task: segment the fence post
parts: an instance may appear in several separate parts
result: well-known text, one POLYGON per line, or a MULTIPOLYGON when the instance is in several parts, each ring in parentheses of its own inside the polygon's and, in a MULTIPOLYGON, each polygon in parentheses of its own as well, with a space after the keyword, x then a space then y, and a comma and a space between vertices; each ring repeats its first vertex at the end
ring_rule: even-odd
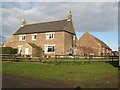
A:
POLYGON ((89 54, 89 65, 90 63, 90 59, 91 59, 89 54))
POLYGON ((74 56, 74 62, 75 60, 75 54, 74 56))
POLYGON ((113 61, 113 55, 112 57, 112 63, 113 61))

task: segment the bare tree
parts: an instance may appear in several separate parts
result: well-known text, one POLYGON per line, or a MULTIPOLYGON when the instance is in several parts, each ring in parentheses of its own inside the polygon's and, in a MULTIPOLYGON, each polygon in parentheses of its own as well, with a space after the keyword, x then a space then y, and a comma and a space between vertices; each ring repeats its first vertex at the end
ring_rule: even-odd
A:
POLYGON ((7 39, 5 38, 6 37, 0 34, 0 47, 4 45, 7 39))
POLYGON ((67 54, 70 55, 79 55, 79 53, 78 49, 74 46, 75 47, 70 47, 68 51, 67 49, 67 54))

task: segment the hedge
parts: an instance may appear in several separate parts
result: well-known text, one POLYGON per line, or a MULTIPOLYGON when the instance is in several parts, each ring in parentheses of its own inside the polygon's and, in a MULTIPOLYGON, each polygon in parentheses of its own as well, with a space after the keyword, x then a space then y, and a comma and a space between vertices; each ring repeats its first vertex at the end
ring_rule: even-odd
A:
POLYGON ((0 54, 17 54, 17 49, 16 48, 6 47, 0 47, 0 54))

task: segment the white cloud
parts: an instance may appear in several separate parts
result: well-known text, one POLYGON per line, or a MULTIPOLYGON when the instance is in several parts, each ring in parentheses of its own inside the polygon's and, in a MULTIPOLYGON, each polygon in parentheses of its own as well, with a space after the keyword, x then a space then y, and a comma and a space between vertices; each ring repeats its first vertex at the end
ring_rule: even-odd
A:
MULTIPOLYGON (((4 2, 118 2, 120 0, 4 0, 4 2)), ((0 1, 2 2, 3 0, 0 1)))
POLYGON ((12 34, 20 27, 21 21, 22 18, 26 19, 27 23, 31 23, 47 21, 54 20, 64 19, 67 18, 67 12, 71 10, 73 15, 73 21, 76 31, 112 31, 117 30, 117 15, 118 17, 117 10, 117 3, 103 3, 87 2, 83 2, 77 3, 79 2, 71 3, 53 3, 47 2, 49 3, 45 3, 39 2, 41 3, 3 3, 6 4, 2 10, 3 11, 2 14, 3 21, 2 22, 3 30, 3 34, 7 35, 11 35, 12 34))

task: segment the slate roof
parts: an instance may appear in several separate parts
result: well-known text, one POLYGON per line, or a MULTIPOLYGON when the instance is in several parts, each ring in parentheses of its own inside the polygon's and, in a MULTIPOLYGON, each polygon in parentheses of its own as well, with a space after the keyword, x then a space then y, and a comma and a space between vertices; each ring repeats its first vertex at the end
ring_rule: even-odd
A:
MULTIPOLYGON (((23 26, 25 27, 20 27, 14 34, 14 35, 21 34, 26 34, 37 33, 45 32, 49 32, 53 31, 51 32, 60 31, 66 31, 66 27, 69 22, 68 22, 66 18, 65 20, 53 21, 40 23, 30 24, 23 26)), ((69 32, 74 34, 74 32, 70 32, 72 31, 69 32)))
POLYGON ((27 41, 27 45, 28 44, 33 48, 39 48, 36 44, 32 43, 28 43, 27 41))
POLYGON ((106 48, 110 49, 110 47, 102 41, 96 37, 92 35, 90 36, 94 37, 101 45, 102 46, 106 48))

